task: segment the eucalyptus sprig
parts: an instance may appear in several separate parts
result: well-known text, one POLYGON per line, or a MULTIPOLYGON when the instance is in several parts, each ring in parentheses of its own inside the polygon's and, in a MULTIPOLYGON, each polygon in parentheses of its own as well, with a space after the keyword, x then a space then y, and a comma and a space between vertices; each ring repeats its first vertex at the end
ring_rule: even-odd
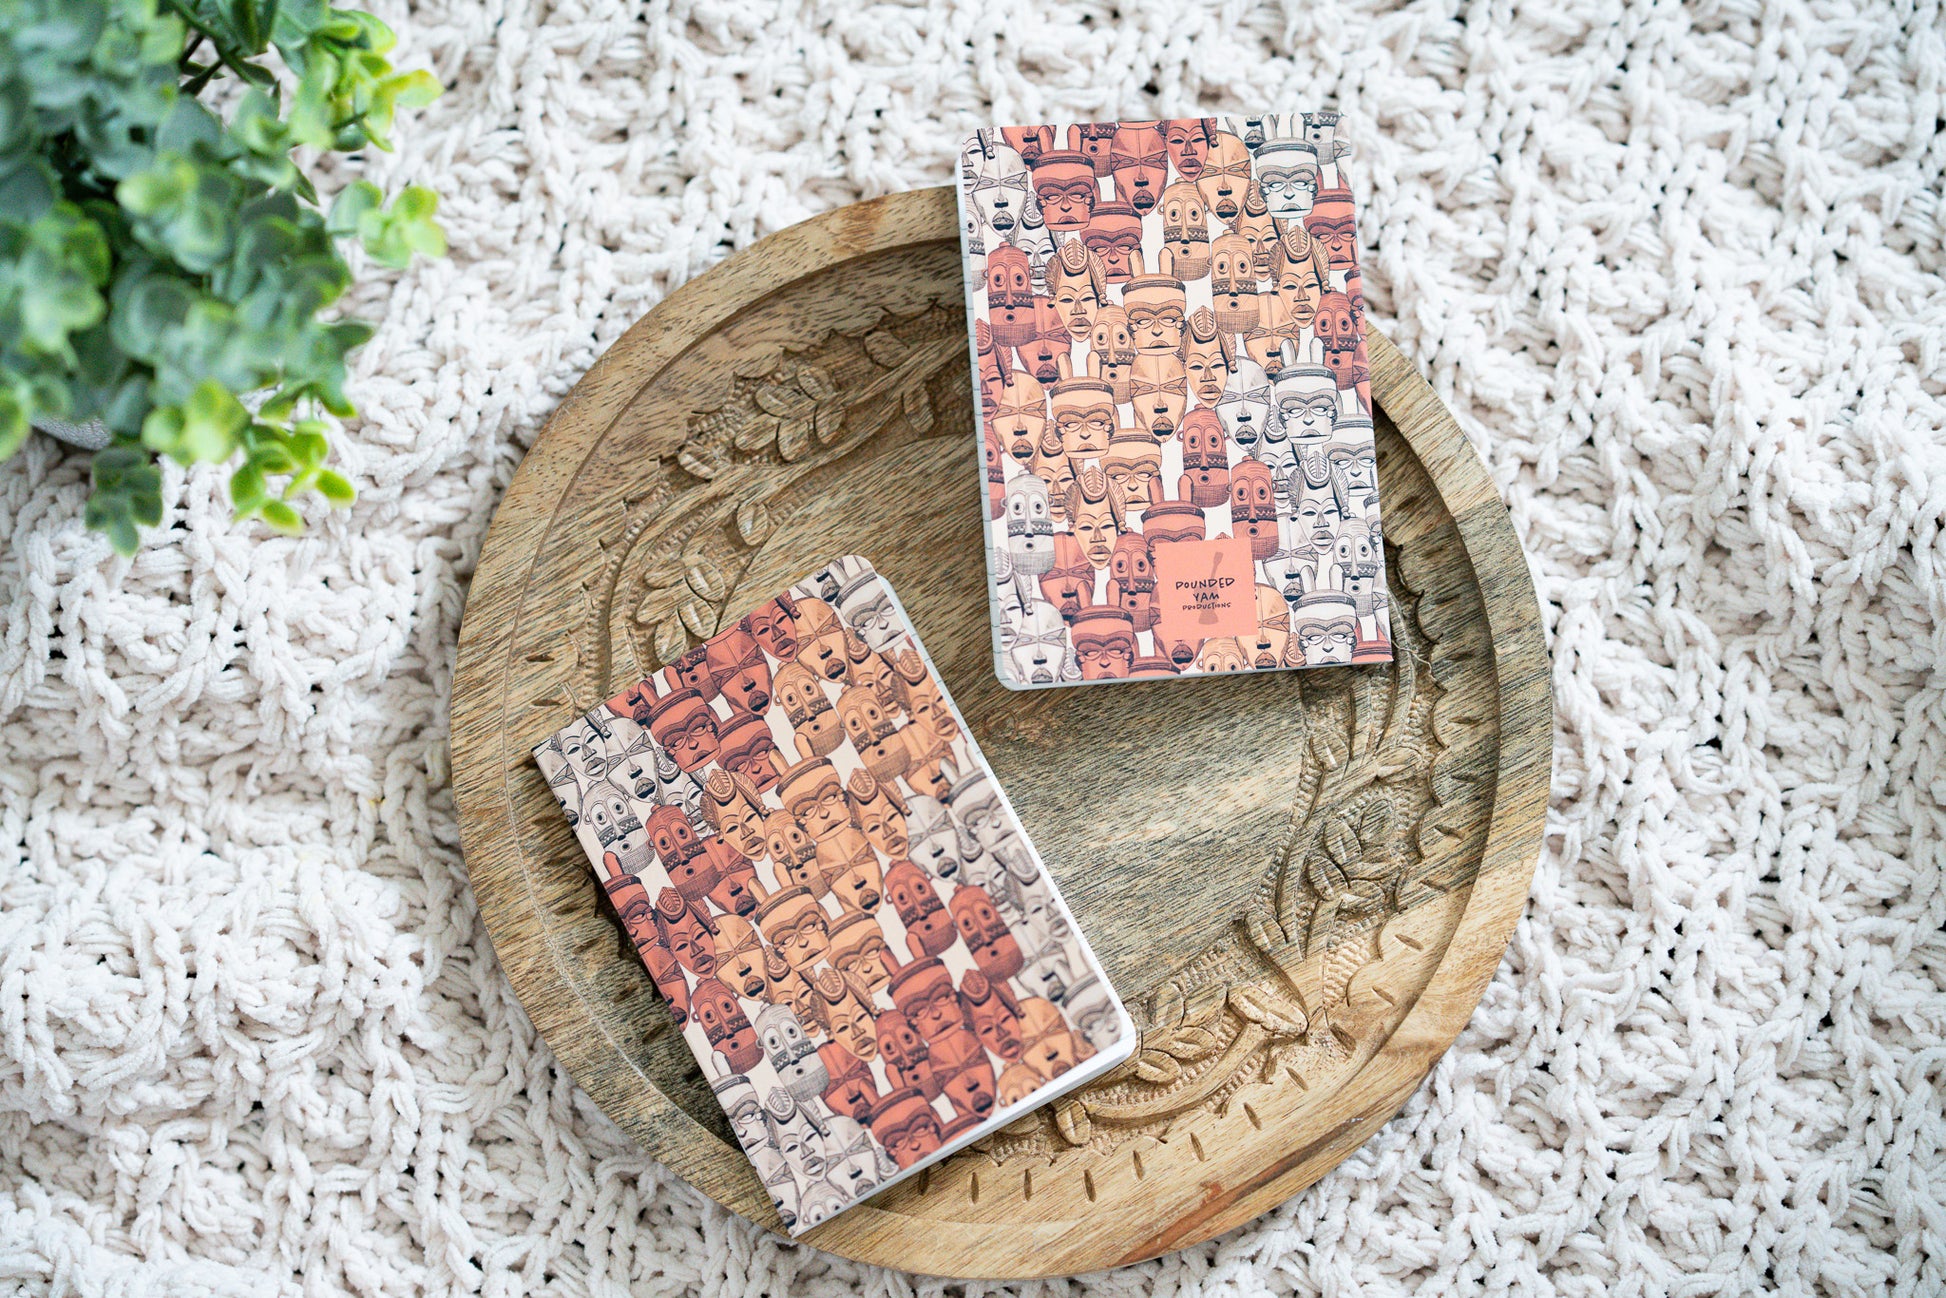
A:
POLYGON ((293 152, 388 149, 396 111, 429 103, 441 90, 429 72, 396 72, 387 58, 395 36, 373 15, 310 0, 0 0, 0 459, 14 453, 37 421, 101 422, 114 440, 94 457, 87 520, 126 555, 161 517, 159 456, 187 464, 241 459, 228 481, 235 512, 286 533, 302 530, 293 498, 312 490, 336 506, 354 498, 350 482, 328 467, 327 416, 355 413, 343 390, 347 354, 371 335, 366 324, 322 315, 351 283, 337 240, 355 236, 373 260, 393 268, 446 250, 430 191, 406 186, 389 203, 372 183, 348 185, 325 212, 293 152), (203 98, 231 78, 220 112, 203 98))

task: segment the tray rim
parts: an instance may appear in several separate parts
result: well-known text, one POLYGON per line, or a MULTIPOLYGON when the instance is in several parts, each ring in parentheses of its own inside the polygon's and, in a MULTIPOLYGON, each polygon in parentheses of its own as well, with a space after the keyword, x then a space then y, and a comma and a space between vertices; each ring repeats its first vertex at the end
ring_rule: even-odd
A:
MULTIPOLYGON (((1471 570, 1518 573, 1520 581, 1478 582, 1492 643, 1501 732, 1488 830, 1474 883, 1448 942, 1416 1003, 1359 1072, 1360 1112, 1277 1164, 1251 1186, 1100 1265, 1125 1265, 1206 1240, 1259 1215, 1307 1188, 1397 1113, 1464 1026, 1496 969, 1526 900, 1539 850, 1552 771, 1552 707, 1550 667, 1531 570, 1486 468, 1430 386, 1385 334, 1367 320, 1373 396, 1409 443, 1453 519, 1471 570)), ((644 386, 630 375, 659 373, 724 317, 776 292, 779 261, 805 274, 900 247, 953 239, 953 188, 942 185, 836 209, 759 240, 669 294, 611 344, 550 416, 517 469, 484 539, 462 616, 451 701, 451 773, 470 887, 476 861, 506 850, 519 837, 511 798, 493 799, 510 778, 488 726, 466 724, 472 716, 499 717, 508 685, 498 671, 520 630, 524 588, 511 583, 531 566, 541 536, 568 499, 561 482, 571 480, 644 386), (582 454, 544 453, 550 438, 592 425, 582 454)), ((636 1069, 564 970, 552 940, 516 931, 516 916, 543 912, 529 879, 510 887, 473 888, 481 918, 515 995, 568 1074, 650 1153, 708 1196, 737 1211, 742 1189, 720 1160, 693 1153, 703 1128, 636 1069), (619 1068, 636 1080, 638 1093, 623 1113, 612 1081, 619 1068), (541 985, 566 986, 572 1000, 522 994, 541 985)), ((900 1255, 901 1217, 866 1202, 801 1239, 855 1260, 931 1274, 900 1255)), ((1023 1279, 1070 1272, 1030 1266, 979 1277, 1023 1279)))

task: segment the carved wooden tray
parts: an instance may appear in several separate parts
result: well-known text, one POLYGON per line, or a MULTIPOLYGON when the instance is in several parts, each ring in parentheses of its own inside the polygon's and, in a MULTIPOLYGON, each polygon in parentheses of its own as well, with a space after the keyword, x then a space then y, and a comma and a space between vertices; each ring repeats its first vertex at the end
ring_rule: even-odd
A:
POLYGON ((774 1227, 773 1210, 614 917, 528 755, 531 744, 827 557, 859 551, 891 579, 1144 1035, 1138 1057, 1115 1074, 812 1232, 808 1241, 838 1254, 927 1274, 1008 1278, 1079 1272, 1131 1262, 1221 1234, 1309 1186, 1392 1116, 1469 1017, 1523 905, 1537 852, 1550 776, 1551 699, 1536 600, 1516 536, 1482 466, 1432 392, 1382 334, 1369 338, 1398 659, 1391 665, 1032 693, 1010 693, 993 679, 954 200, 944 187, 845 208, 768 238, 673 294, 627 333, 571 392, 522 464, 492 525, 465 610, 453 707, 454 779, 470 878, 503 966, 535 1023, 577 1081, 652 1154, 729 1208, 774 1227))

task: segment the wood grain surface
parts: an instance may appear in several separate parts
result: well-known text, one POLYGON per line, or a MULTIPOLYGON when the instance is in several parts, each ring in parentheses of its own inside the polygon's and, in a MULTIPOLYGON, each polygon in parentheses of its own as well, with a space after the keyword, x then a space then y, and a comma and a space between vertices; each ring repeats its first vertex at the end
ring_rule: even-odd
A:
POLYGON ((1397 661, 1391 664, 1014 694, 993 679, 980 531, 984 485, 977 454, 953 196, 944 187, 843 208, 764 240, 673 294, 627 333, 571 392, 522 464, 491 527, 465 609, 453 703, 453 770, 467 869, 502 965, 535 1023, 577 1082, 651 1153, 724 1205, 775 1228, 773 1211, 529 757, 533 743, 833 555, 863 553, 890 579, 1143 1034, 1140 1053, 1125 1067, 809 1234, 809 1244, 921 1274, 1007 1278, 1073 1273, 1131 1262, 1211 1238, 1278 1204, 1317 1180, 1393 1115, 1461 1029, 1497 965, 1532 878, 1550 780, 1549 668, 1527 563, 1485 470, 1427 384, 1378 330, 1368 336, 1397 661))

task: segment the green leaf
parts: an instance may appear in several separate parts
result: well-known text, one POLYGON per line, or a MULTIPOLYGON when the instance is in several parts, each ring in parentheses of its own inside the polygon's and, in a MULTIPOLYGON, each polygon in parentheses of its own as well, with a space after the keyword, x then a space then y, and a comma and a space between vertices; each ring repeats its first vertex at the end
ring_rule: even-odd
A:
POLYGON ((276 531, 288 535, 295 535, 301 533, 303 528, 301 517, 293 507, 283 501, 274 499, 264 501, 260 508, 260 515, 265 522, 276 531))
POLYGON ((124 208, 139 216, 157 216, 178 207, 195 187, 197 178, 194 166, 178 153, 160 156, 155 166, 122 180, 116 187, 116 198, 124 208))
POLYGON ((248 413, 235 396, 212 378, 198 383, 182 406, 157 406, 143 423, 142 441, 145 446, 185 463, 219 462, 228 458, 237 448, 240 434, 249 421, 248 413))
POLYGON ((31 429, 32 408, 30 396, 24 383, 14 381, 0 383, 0 461, 8 458, 24 443, 31 429))
POLYGON ((355 238, 375 262, 395 266, 446 250, 432 193, 408 187, 390 199, 369 183, 350 186, 326 214, 294 150, 387 147, 396 114, 428 104, 442 89, 431 73, 393 68, 394 33, 375 17, 325 0, 0 0, 0 456, 18 447, 37 416, 103 420, 119 440, 95 457, 88 520, 127 554, 162 516, 160 456, 191 463, 236 460, 228 486, 236 508, 284 531, 301 524, 293 502, 311 490, 335 506, 354 496, 345 475, 327 469, 329 430, 308 413, 350 414, 346 356, 371 336, 363 322, 320 319, 351 280, 340 238, 355 238), (273 49, 289 75, 271 73, 273 49))
POLYGON ((327 223, 328 232, 336 236, 357 236, 367 215, 379 211, 383 202, 382 193, 374 183, 360 180, 346 186, 333 201, 327 223))
POLYGON ((289 450, 297 465, 303 469, 314 469, 322 464, 328 453, 328 444, 321 421, 307 420, 295 423, 287 443, 289 450))
POLYGON ((329 470, 319 470, 313 484, 320 494, 334 507, 345 507, 355 500, 355 492, 350 482, 336 472, 329 470))
POLYGON ((266 499, 267 491, 263 473, 251 463, 244 463, 232 473, 228 487, 230 497, 240 517, 251 515, 266 499))
POLYGON ((133 554, 139 542, 139 528, 156 526, 161 520, 160 473, 152 457, 139 446, 119 440, 93 457, 91 468, 93 489, 84 514, 88 527, 105 532, 116 549, 125 556, 133 554))

